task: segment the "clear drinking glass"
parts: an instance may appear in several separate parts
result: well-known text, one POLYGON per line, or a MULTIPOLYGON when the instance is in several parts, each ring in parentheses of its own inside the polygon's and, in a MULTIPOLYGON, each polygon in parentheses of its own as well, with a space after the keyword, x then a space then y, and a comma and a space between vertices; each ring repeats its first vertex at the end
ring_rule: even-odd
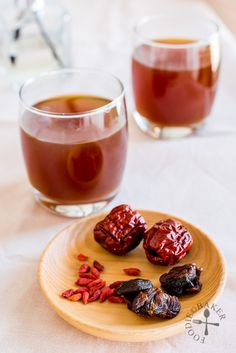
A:
POLYGON ((0 0, 1 10, 1 15, 5 23, 5 29, 9 38, 7 47, 5 44, 5 50, 3 63, 8 73, 9 78, 17 89, 27 79, 42 72, 71 66, 70 45, 70 13, 56 0, 0 0))
POLYGON ((20 89, 20 122, 21 140, 24 158, 29 179, 35 196, 41 204, 58 214, 70 217, 82 217, 98 211, 102 208, 115 196, 119 189, 125 165, 127 146, 127 115, 124 88, 121 82, 114 76, 102 71, 90 69, 64 69, 43 74, 26 82, 20 89))
POLYGON ((209 19, 159 16, 144 17, 135 27, 135 46, 132 59, 132 75, 133 87, 136 109, 134 117, 140 129, 155 138, 174 138, 188 135, 201 126, 204 120, 210 113, 216 92, 220 62, 220 46, 218 25, 209 19))

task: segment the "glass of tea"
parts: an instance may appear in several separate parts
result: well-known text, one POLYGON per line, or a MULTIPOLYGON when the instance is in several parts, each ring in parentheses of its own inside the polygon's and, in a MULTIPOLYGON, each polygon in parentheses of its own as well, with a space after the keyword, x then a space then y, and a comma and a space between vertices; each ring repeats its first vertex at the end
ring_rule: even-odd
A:
POLYGON ((154 16, 141 19, 135 27, 135 46, 132 58, 132 82, 136 109, 134 113, 134 117, 140 129, 155 138, 174 138, 187 136, 199 128, 210 113, 216 92, 220 63, 220 52, 219 29, 218 25, 209 19, 199 18, 169 17, 154 16))
POLYGON ((102 71, 90 69, 66 69, 43 74, 26 82, 20 89, 20 129, 23 154, 29 179, 34 193, 38 201, 47 208, 61 215, 71 217, 83 217, 98 211, 106 205, 117 193, 119 189, 126 161, 127 143, 127 115, 124 88, 121 82, 114 76, 102 71))

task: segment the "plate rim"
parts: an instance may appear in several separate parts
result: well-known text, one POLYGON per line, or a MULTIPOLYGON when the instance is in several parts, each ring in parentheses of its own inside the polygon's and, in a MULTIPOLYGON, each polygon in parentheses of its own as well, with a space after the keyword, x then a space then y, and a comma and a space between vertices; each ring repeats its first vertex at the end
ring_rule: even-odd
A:
MULTIPOLYGON (((82 331, 95 337, 114 341, 125 342, 143 342, 147 341, 145 338, 145 334, 143 330, 136 330, 134 337, 120 337, 122 333, 121 329, 116 338, 110 337, 114 335, 114 331, 109 329, 108 327, 102 328, 92 324, 88 324, 81 321, 76 317, 64 311, 57 306, 48 294, 42 277, 43 267, 43 262, 47 252, 57 238, 58 238, 66 231, 71 228, 75 227, 79 224, 98 217, 104 217, 111 211, 104 211, 78 219, 65 226, 54 235, 42 252, 39 258, 37 273, 38 282, 41 290, 50 306, 55 312, 69 324, 82 331), (92 331, 94 329, 102 335, 96 334, 92 331), (135 339, 140 333, 142 336, 135 339), (74 320, 78 325, 78 326, 74 324, 74 320)), ((218 299, 224 290, 227 278, 227 268, 224 256, 221 250, 213 239, 207 233, 191 222, 172 214, 150 209, 139 209, 136 211, 140 213, 144 212, 157 213, 162 216, 176 219, 184 223, 188 224, 195 229, 206 236, 210 243, 212 243, 219 255, 222 263, 222 277, 219 285, 213 296, 209 299, 208 304, 211 305, 218 299)), ((152 330, 154 335, 153 339, 148 338, 148 341, 156 341, 162 339, 173 336, 184 331, 184 326, 185 320, 179 320, 181 321, 170 324, 165 327, 165 331, 170 331, 165 334, 161 333, 161 338, 155 337, 155 331, 159 332, 161 328, 149 328, 149 334, 152 330), (175 330, 172 330, 174 326, 175 330)), ((203 307, 193 314, 198 318, 201 314, 204 308, 203 307)))

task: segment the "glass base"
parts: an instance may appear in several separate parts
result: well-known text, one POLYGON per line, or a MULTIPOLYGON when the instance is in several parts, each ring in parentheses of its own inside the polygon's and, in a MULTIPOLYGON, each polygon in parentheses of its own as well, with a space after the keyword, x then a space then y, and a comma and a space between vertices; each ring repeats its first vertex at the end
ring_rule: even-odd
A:
POLYGON ((133 114, 134 119, 141 130, 146 133, 153 138, 158 139, 175 139, 185 137, 190 135, 196 132, 203 124, 203 122, 201 121, 197 123, 186 126, 174 127, 176 126, 157 126, 159 125, 152 122, 151 122, 136 111, 133 114))
POLYGON ((106 200, 104 200, 97 202, 81 204, 65 204, 57 202, 56 201, 49 198, 44 195, 37 190, 33 188, 33 192, 36 199, 43 207, 55 214, 59 216, 62 216, 72 218, 80 218, 88 216, 98 212, 102 210, 115 196, 115 195, 106 200))

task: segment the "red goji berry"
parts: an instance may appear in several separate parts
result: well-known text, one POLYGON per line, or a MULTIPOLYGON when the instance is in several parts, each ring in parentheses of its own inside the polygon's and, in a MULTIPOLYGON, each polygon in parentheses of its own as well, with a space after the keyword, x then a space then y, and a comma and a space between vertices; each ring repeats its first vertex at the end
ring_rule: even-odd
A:
POLYGON ((69 289, 67 290, 63 292, 62 292, 61 296, 65 298, 69 298, 70 296, 74 294, 74 290, 73 289, 69 289))
POLYGON ((77 258, 78 258, 79 261, 86 261, 90 258, 88 256, 81 253, 80 253, 77 258))
POLYGON ((99 278, 100 276, 100 272, 94 267, 91 268, 91 273, 97 277, 95 278, 99 278))
POLYGON ((74 283, 77 285, 82 286, 86 286, 92 282, 94 281, 91 279, 84 278, 80 278, 74 283))
POLYGON ((90 288, 97 285, 101 283, 103 281, 100 279, 95 279, 97 280, 93 280, 91 281, 90 279, 90 283, 88 283, 87 287, 90 288))
POLYGON ((100 297, 101 291, 102 290, 97 289, 99 290, 96 290, 93 294, 88 300, 88 302, 91 302, 96 300, 100 297))
POLYGON ((91 296, 92 295, 93 295, 94 292, 99 289, 103 288, 106 284, 105 280, 104 282, 103 280, 102 282, 98 284, 95 286, 91 287, 89 292, 91 296))
POLYGON ((81 287, 77 289, 74 291, 74 294, 78 293, 82 293, 83 295, 84 292, 88 292, 88 289, 85 287, 81 287))
POLYGON ((93 280, 97 279, 98 278, 94 275, 89 273, 81 273, 80 276, 80 278, 85 278, 93 280))
POLYGON ((108 288, 107 293, 107 297, 112 296, 114 294, 115 290, 115 288, 108 288))
POLYGON ((109 298, 108 296, 108 301, 114 303, 125 303, 125 299, 123 297, 115 296, 110 296, 109 298))
POLYGON ((102 272, 104 270, 104 266, 96 260, 94 260, 93 263, 93 267, 94 267, 100 272, 102 272))
POLYGON ((90 266, 87 264, 82 264, 79 269, 79 273, 86 273, 90 271, 90 266))
POLYGON ((133 276, 139 276, 141 274, 141 270, 137 268, 126 268, 122 270, 128 275, 133 276))
POLYGON ((124 282, 125 281, 116 281, 112 283, 108 286, 112 289, 113 288, 117 288, 118 286, 124 282))
POLYGON ((83 293, 82 298, 83 303, 86 304, 88 303, 89 295, 89 294, 87 291, 83 293))
POLYGON ((101 292, 99 300, 100 303, 104 302, 107 298, 107 294, 110 288, 108 287, 104 287, 101 291, 101 292))
POLYGON ((68 298, 70 301, 75 301, 73 302, 78 301, 81 299, 82 295, 81 293, 76 293, 78 294, 74 294, 68 298))

